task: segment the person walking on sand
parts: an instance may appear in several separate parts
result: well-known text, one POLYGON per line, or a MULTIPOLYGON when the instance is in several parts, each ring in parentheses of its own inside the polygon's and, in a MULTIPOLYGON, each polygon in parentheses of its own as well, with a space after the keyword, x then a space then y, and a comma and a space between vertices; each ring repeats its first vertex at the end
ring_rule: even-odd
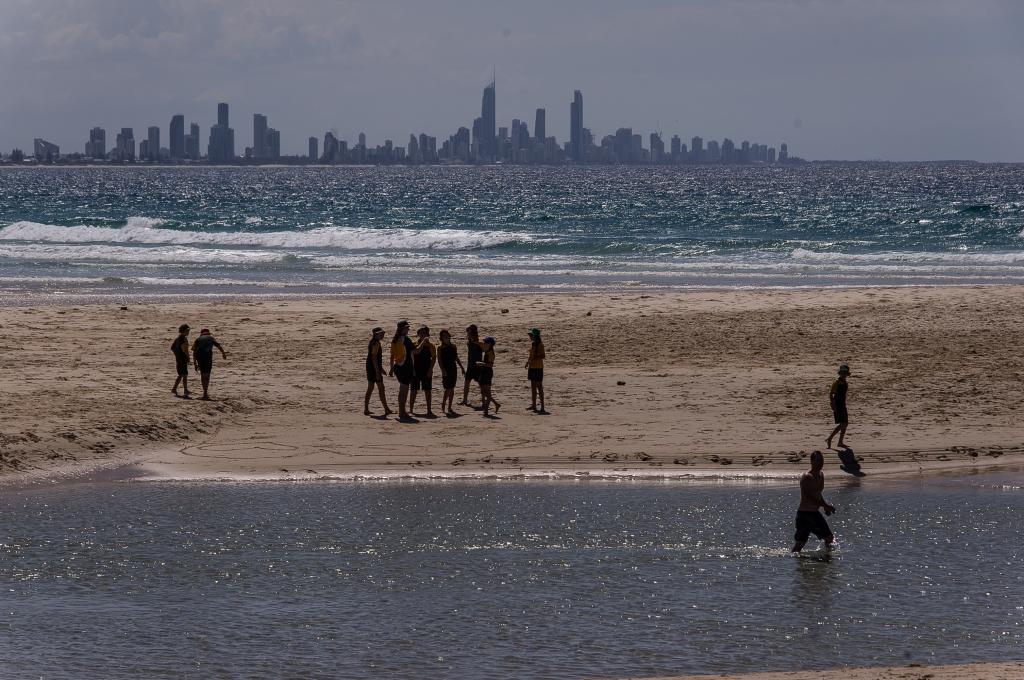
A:
POLYGON ((458 415, 453 409, 454 392, 458 377, 458 370, 465 374, 465 369, 458 356, 457 346, 451 341, 451 333, 446 329, 442 329, 439 334, 440 340, 440 345, 438 349, 438 363, 441 371, 442 379, 443 393, 441 409, 448 417, 454 417, 458 415))
POLYGON ((547 414, 544 403, 543 375, 545 351, 541 336, 540 328, 532 328, 528 332, 531 342, 528 358, 526 363, 527 375, 531 388, 531 395, 532 405, 527 409, 539 414, 547 414), (540 408, 536 408, 539 396, 540 408))
POLYGON ((466 327, 467 343, 467 358, 466 369, 464 373, 464 381, 463 398, 460 405, 471 406, 469 402, 469 394, 471 383, 478 380, 480 362, 482 358, 483 348, 479 338, 478 327, 474 324, 466 327))
POLYGON ((227 359, 227 353, 224 349, 215 339, 206 327, 200 330, 200 336, 194 341, 192 349, 196 369, 200 374, 203 393, 201 400, 209 400, 208 392, 213 363, 213 349, 217 348, 221 353, 223 359, 227 359))
POLYGON ((419 389, 424 392, 427 408, 426 418, 437 418, 432 409, 432 377, 437 358, 437 349, 430 340, 430 327, 424 326, 417 330, 418 341, 413 351, 414 377, 411 387, 411 393, 409 403, 409 412, 414 413, 414 406, 419 389))
POLYGON ((831 384, 829 395, 831 409, 834 415, 834 421, 836 425, 826 441, 827 448, 832 448, 832 440, 838 434, 837 448, 841 449, 845 448, 844 437, 846 433, 848 424, 848 414, 846 402, 848 387, 847 378, 850 374, 849 364, 843 363, 838 367, 838 378, 831 384))
POLYGON ((399 383, 398 405, 399 411, 399 419, 403 421, 410 421, 411 419, 407 406, 409 387, 413 380, 413 360, 412 353, 415 348, 412 342, 408 337, 408 333, 410 325, 408 321, 399 321, 391 345, 389 371, 389 376, 394 375, 399 383))
POLYGON ((176 369, 176 379, 171 392, 177 397, 179 383, 183 388, 183 398, 187 399, 191 399, 191 393, 188 388, 187 382, 189 365, 190 361, 188 336, 190 331, 190 326, 187 324, 182 324, 178 329, 178 335, 172 343, 171 350, 175 357, 176 369))
POLYGON ((795 521, 796 531, 794 537, 795 542, 791 552, 800 553, 812 533, 825 542, 826 550, 831 552, 834 540, 834 536, 825 518, 819 513, 819 508, 824 508, 826 516, 835 512, 835 507, 827 502, 823 497, 824 477, 822 470, 824 463, 822 451, 814 450, 810 456, 811 468, 801 476, 800 483, 801 497, 795 521))
POLYGON ((494 404, 494 414, 496 417, 501 405, 493 396, 492 390, 494 370, 493 369, 495 358, 494 347, 497 341, 492 337, 486 337, 483 342, 484 351, 482 359, 479 363, 479 371, 478 380, 482 395, 482 408, 484 417, 491 417, 488 411, 490 404, 494 404))
POLYGON ((369 402, 376 386, 384 412, 385 417, 393 413, 388 406, 385 395, 384 374, 382 363, 382 348, 381 341, 384 336, 384 330, 380 327, 375 327, 372 331, 372 336, 369 342, 366 360, 366 374, 368 384, 364 400, 364 415, 370 416, 369 402))

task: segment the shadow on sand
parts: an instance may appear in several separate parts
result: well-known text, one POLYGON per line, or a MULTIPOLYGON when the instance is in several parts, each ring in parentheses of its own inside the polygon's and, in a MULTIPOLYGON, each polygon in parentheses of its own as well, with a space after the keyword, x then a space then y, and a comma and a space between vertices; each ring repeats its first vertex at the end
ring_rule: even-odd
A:
POLYGON ((837 454, 841 462, 840 469, 849 474, 857 477, 861 477, 865 476, 857 459, 852 449, 847 447, 837 450, 837 454))

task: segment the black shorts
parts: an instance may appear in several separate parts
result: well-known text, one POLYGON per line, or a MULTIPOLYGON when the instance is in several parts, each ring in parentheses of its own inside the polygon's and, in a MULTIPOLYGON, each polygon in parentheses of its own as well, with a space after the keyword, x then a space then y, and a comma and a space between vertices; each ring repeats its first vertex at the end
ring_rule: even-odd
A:
POLYGON ((543 368, 528 368, 528 377, 529 381, 539 383, 543 382, 543 368))
POLYGON ((212 372, 213 358, 209 357, 207 358, 200 358, 196 359, 197 367, 200 373, 205 373, 207 374, 212 372))
POLYGON ((182 377, 188 377, 189 360, 186 358, 182 358, 180 359, 176 359, 176 366, 177 376, 182 377))
POLYGON ((489 367, 483 367, 479 369, 479 373, 476 379, 480 385, 491 385, 493 382, 493 368, 489 367))
POLYGON ((824 516, 819 511, 798 511, 795 522, 796 530, 794 538, 797 543, 805 543, 812 532, 819 539, 824 540, 834 535, 833 534, 824 516))
POLYGON ((841 408, 833 410, 834 416, 834 422, 837 424, 848 424, 848 413, 846 407, 841 408))
MULTIPOLYGON (((366 375, 368 383, 373 383, 382 382, 382 378, 378 380, 378 375, 377 368, 369 364, 366 368, 366 375)), ((381 371, 379 376, 383 376, 383 371, 381 371)))
POLYGON ((415 375, 411 385, 411 389, 418 390, 428 391, 432 390, 432 374, 428 375, 415 375))
POLYGON ((456 387, 458 375, 456 371, 448 371, 442 378, 442 385, 445 390, 452 389, 456 387))
POLYGON ((471 366, 465 370, 464 376, 464 380, 467 384, 472 381, 478 381, 479 372, 479 368, 475 366, 471 366))
POLYGON ((413 369, 402 366, 396 366, 394 369, 394 374, 399 383, 403 385, 409 385, 414 381, 413 369))

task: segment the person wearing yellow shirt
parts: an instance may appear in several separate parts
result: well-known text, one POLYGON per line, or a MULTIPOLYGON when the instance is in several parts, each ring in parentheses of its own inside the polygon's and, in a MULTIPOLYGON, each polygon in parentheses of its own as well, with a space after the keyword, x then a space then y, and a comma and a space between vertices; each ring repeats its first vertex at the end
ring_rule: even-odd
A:
POLYGON ((389 374, 396 377, 399 383, 398 405, 399 409, 399 421, 411 421, 412 419, 407 409, 407 402, 409 389, 414 377, 413 360, 412 354, 415 348, 408 336, 410 325, 408 321, 400 321, 397 325, 396 331, 391 344, 389 374))
POLYGON ((541 338, 541 332, 539 328, 532 328, 527 332, 531 340, 531 345, 526 366, 531 387, 532 405, 527 409, 539 414, 546 415, 544 400, 543 375, 545 352, 544 345, 541 338), (538 397, 541 405, 538 410, 538 397))

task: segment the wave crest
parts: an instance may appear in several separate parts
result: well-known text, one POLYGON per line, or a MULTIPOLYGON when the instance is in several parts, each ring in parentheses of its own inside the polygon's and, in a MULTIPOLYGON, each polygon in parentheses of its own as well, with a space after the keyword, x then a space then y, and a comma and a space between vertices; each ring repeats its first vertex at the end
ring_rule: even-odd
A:
POLYGON ((19 221, 0 229, 0 241, 19 241, 70 244, 87 243, 165 245, 199 245, 279 248, 322 248, 346 250, 476 250, 535 240, 529 235, 498 231, 479 231, 455 229, 434 229, 325 227, 302 231, 253 232, 194 231, 162 228, 163 220, 144 217, 130 217, 124 227, 65 226, 19 221))

